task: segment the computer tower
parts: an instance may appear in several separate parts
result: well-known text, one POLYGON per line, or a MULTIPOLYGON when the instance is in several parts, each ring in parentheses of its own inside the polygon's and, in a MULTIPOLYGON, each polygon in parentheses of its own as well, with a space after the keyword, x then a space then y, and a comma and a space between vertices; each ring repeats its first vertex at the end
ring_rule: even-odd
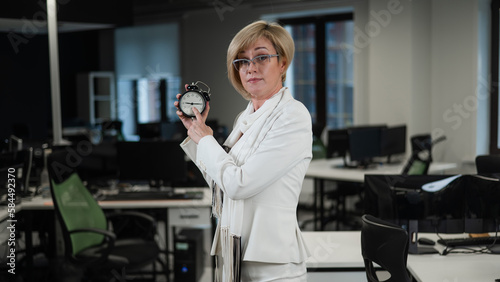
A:
POLYGON ((204 252, 203 241, 203 229, 189 228, 185 228, 175 235, 174 242, 174 276, 176 282, 194 282, 199 281, 204 269, 204 261, 203 256, 204 252))

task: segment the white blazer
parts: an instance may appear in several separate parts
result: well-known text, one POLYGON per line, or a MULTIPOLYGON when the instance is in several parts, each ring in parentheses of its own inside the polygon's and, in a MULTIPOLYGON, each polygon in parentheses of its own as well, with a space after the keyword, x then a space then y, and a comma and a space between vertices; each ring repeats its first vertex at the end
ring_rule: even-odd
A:
MULTIPOLYGON (((297 223, 296 211, 304 177, 312 156, 312 131, 311 116, 303 104, 293 99, 287 88, 283 88, 254 113, 251 101, 246 110, 238 117, 233 131, 228 139, 241 134, 241 138, 233 138, 235 142, 228 154, 211 135, 201 139, 198 146, 188 138, 180 145, 198 167, 210 185, 213 180, 224 193, 223 204, 225 209, 232 202, 243 201, 243 212, 235 218, 233 214, 231 221, 241 222, 242 259, 246 261, 252 261, 274 263, 299 263, 305 261, 309 255, 297 223)), ((222 222, 227 215, 228 210, 222 209, 222 222)))

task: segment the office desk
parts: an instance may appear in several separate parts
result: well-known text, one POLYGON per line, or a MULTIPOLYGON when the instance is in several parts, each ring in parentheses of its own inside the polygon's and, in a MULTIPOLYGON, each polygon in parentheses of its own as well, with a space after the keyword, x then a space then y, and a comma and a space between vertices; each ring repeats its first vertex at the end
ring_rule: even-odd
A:
MULTIPOLYGON (((344 182, 359 183, 363 183, 364 181, 365 174, 401 174, 403 169, 404 163, 394 164, 383 164, 374 166, 367 169, 355 168, 347 168, 343 167, 343 160, 338 158, 336 159, 325 159, 313 160, 310 164, 305 176, 307 178, 312 178, 314 182, 314 230, 324 230, 324 182, 327 181, 344 182), (319 208, 319 218, 321 223, 318 229, 317 225, 318 213, 319 208)), ((442 163, 432 162, 429 168, 429 174, 441 174, 448 170, 458 167, 455 163, 442 163)))
MULTIPOLYGON (((465 254, 451 253, 445 256, 437 254, 408 255, 407 267, 414 280, 425 282, 466 282, 470 281, 479 282, 493 282, 500 277, 500 255, 482 254, 465 254)), ((328 273, 328 277, 343 272, 350 277, 362 278, 363 279, 342 280, 338 281, 365 281, 364 263, 361 253, 360 231, 337 231, 329 232, 324 231, 320 232, 302 232, 311 256, 307 262, 309 281, 315 281, 314 276, 315 272, 328 273)), ((436 240, 437 236, 433 234, 420 233, 419 236, 436 240)), ((457 237, 457 235, 443 233, 442 237, 457 237)))
POLYGON ((435 282, 441 282, 445 281, 456 282, 466 281, 483 282, 493 282, 497 279, 500 279, 500 255, 476 254, 450 254, 443 256, 436 254, 434 255, 409 255, 407 267, 413 277, 416 281, 435 282))
POLYGON ((308 273, 308 282, 335 281, 366 281, 366 277, 363 260, 361 255, 360 240, 360 231, 338 231, 332 232, 319 231, 315 232, 302 232, 306 245, 312 256, 306 262, 308 273))
MULTIPOLYGON (((104 210, 127 209, 141 210, 139 209, 158 210, 163 216, 159 219, 165 221, 165 237, 166 266, 170 265, 169 253, 170 247, 169 231, 168 229, 170 225, 180 225, 185 226, 200 225, 203 221, 206 227, 211 225, 210 212, 211 214, 211 191, 207 188, 184 188, 191 191, 196 190, 202 190, 204 194, 202 199, 190 200, 167 200, 169 199, 147 200, 113 201, 103 201, 98 203, 104 210)), ((49 211, 54 209, 51 198, 45 198, 38 196, 31 199, 25 199, 20 203, 16 205, 16 216, 19 212, 23 212, 23 220, 25 224, 26 263, 28 269, 33 266, 33 241, 31 228, 35 213, 42 211, 49 211)), ((0 221, 4 221, 8 219, 7 207, 0 207, 0 221)), ((179 187, 176 191, 182 192, 184 189, 179 187)), ((16 219, 20 219, 18 215, 16 219)))
POLYGON ((337 231, 333 232, 327 231, 320 231, 316 232, 301 232, 304 238, 307 246, 312 256, 307 261, 307 265, 308 269, 315 270, 319 269, 346 270, 356 269, 364 272, 364 265, 361 253, 361 239, 359 231, 337 231))
MULTIPOLYGON (((364 174, 401 174, 403 169, 404 163, 394 164, 383 164, 374 166, 367 169, 355 168, 343 168, 343 160, 337 158, 335 159, 326 159, 312 160, 306 173, 306 177, 310 178, 327 180, 338 181, 342 181, 364 183, 364 174)), ((447 170, 453 169, 458 166, 454 163, 446 163, 432 162, 429 168, 429 174, 440 174, 447 170)))

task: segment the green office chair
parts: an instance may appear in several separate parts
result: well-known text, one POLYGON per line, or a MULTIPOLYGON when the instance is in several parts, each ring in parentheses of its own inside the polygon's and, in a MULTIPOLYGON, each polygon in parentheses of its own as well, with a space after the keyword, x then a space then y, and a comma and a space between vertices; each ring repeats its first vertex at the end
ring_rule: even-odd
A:
POLYGON ((412 282, 411 278, 406 269, 409 243, 408 234, 405 230, 398 226, 387 222, 373 216, 366 214, 362 216, 361 241, 362 256, 364 261, 367 278, 369 282, 376 282, 380 281, 376 273, 375 264, 379 265, 382 269, 388 272, 391 276, 384 282, 412 282))
POLYGON ((71 167, 59 156, 66 156, 65 152, 57 152, 49 156, 49 174, 51 181, 52 198, 57 216, 61 225, 66 257, 68 261, 83 268, 87 277, 103 278, 109 280, 109 276, 119 275, 121 279, 129 274, 131 270, 137 270, 151 264, 153 265, 153 272, 156 272, 155 264, 161 251, 153 238, 156 231, 156 223, 151 216, 137 212, 117 213, 107 217, 96 201, 84 185, 76 172, 71 172, 71 167), (122 237, 119 231, 128 228, 130 223, 137 223, 135 230, 141 229, 140 237, 132 238, 126 234, 122 237), (126 217, 131 220, 122 221, 126 217), (67 170, 60 170, 65 166, 67 170), (121 219, 115 222, 114 218, 121 219))

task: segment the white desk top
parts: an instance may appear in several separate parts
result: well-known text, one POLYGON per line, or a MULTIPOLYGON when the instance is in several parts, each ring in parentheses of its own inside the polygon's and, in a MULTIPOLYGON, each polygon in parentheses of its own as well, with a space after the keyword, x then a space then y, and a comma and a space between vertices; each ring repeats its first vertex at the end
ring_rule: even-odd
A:
MULTIPOLYGON (((444 256, 439 254, 409 255, 408 258, 407 267, 414 278, 418 281, 440 282, 447 281, 453 282, 457 281, 492 282, 496 279, 500 279, 500 255, 488 254, 476 254, 450 253, 444 256)), ((437 241, 438 238, 436 234, 427 234, 421 233, 418 237, 425 237, 437 241)), ((441 237, 460 237, 464 234, 441 234, 441 237)), ((445 248, 436 242, 436 247, 440 252, 445 248)), ((464 250, 457 249, 454 251, 459 252, 464 250)))
POLYGON ((492 282, 496 279, 500 279, 500 255, 476 254, 450 254, 443 256, 436 254, 431 255, 409 255, 407 265, 408 269, 412 275, 417 281, 434 282, 439 282, 448 281, 453 282, 457 281, 492 282))
MULTIPOLYGON (((437 254, 409 255, 407 265, 408 269, 412 275, 417 281, 432 282, 467 282, 471 281, 478 282, 493 282, 500 277, 500 255, 480 254, 463 254, 451 253, 445 256, 437 254)), ((342 231, 334 232, 330 231, 326 232, 304 232, 302 233, 311 254, 307 262, 307 268, 336 268, 340 269, 353 268, 364 268, 363 259, 361 253, 360 231, 342 231)), ((434 234, 418 234, 434 240, 438 237, 434 234)), ((443 237, 458 237, 458 235, 451 234, 443 237)))
MULTIPOLYGON (((379 165, 373 168, 366 169, 346 168, 342 167, 343 163, 342 159, 319 159, 319 160, 312 160, 306 173, 306 177, 313 178, 319 178, 329 180, 360 182, 364 182, 364 174, 401 174, 404 164, 385 164, 379 165)), ((432 162, 429 168, 429 174, 435 174, 444 173, 446 170, 453 169, 458 166, 454 163, 442 163, 432 162)))

